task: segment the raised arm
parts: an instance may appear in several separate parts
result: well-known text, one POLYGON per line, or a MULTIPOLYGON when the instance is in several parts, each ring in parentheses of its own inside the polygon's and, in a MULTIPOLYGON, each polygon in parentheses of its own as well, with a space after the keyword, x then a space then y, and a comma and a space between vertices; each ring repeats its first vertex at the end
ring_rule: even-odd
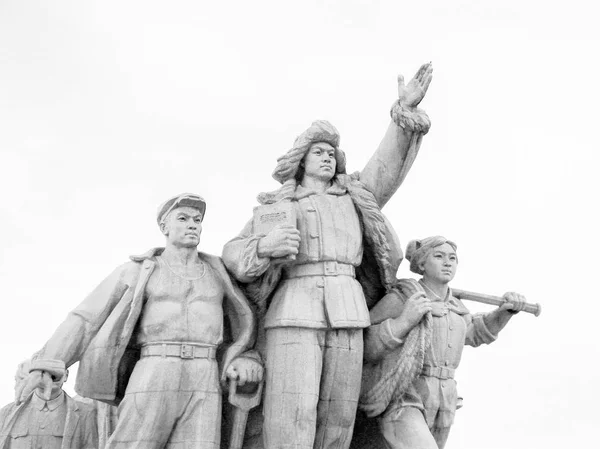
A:
POLYGON ((430 62, 422 66, 410 82, 405 87, 402 75, 398 76, 398 87, 399 99, 393 104, 391 112, 392 120, 385 135, 379 146, 361 173, 360 179, 374 195, 380 207, 384 206, 397 190, 403 181, 411 167, 417 155, 423 135, 428 132, 430 125, 429 119, 425 113, 416 107, 424 97, 432 78, 432 67, 430 62))

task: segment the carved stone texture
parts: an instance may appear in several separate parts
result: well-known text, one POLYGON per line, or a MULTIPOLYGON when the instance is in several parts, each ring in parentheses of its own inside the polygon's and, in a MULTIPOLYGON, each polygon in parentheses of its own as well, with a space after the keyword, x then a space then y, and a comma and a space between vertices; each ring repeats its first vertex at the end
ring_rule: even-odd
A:
POLYGON ((350 444, 360 389, 363 354, 363 329, 370 324, 368 309, 392 287, 396 270, 402 256, 395 233, 380 211, 398 188, 412 165, 429 122, 425 114, 415 108, 424 95, 431 79, 431 65, 426 63, 407 86, 399 80, 400 99, 392 107, 393 120, 379 147, 361 173, 346 175, 346 158, 339 146, 339 133, 328 121, 317 121, 297 138, 291 150, 279 158, 273 177, 283 185, 275 191, 258 195, 261 205, 280 205, 274 209, 287 210, 291 201, 296 223, 279 225, 265 231, 256 226, 256 219, 250 221, 238 236, 225 245, 222 260, 240 282, 259 315, 259 348, 266 360, 262 433, 260 417, 250 417, 246 447, 282 448, 347 448, 350 444))
POLYGON ((447 440, 456 409, 460 407, 462 400, 457 394, 454 373, 459 364, 464 345, 476 346, 492 343, 513 314, 525 308, 524 296, 514 293, 506 293, 499 308, 489 313, 472 315, 459 299, 453 296, 449 283, 454 277, 457 265, 456 244, 442 237, 436 236, 409 243, 406 253, 412 271, 423 276, 418 282, 412 279, 399 280, 391 291, 370 311, 371 325, 365 332, 365 361, 361 395, 359 407, 371 418, 377 417, 376 423, 362 416, 362 424, 357 428, 353 444, 355 448, 364 447, 363 441, 377 442, 380 448, 407 448, 442 449, 447 440))
MULTIPOLYGON (((76 390, 81 396, 115 405, 120 404, 116 426, 107 443, 106 448, 146 448, 185 447, 214 448, 219 446, 221 429, 221 382, 233 378, 240 385, 262 381, 262 367, 258 354, 249 350, 254 343, 255 325, 254 317, 246 298, 231 281, 220 259, 197 251, 205 209, 205 201, 199 195, 183 194, 169 199, 158 209, 157 222, 166 239, 166 248, 156 248, 140 256, 134 256, 105 279, 64 321, 33 361, 50 360, 68 366, 79 361, 76 390), (228 333, 230 346, 226 347, 221 343, 228 333)), ((44 384, 45 369, 41 366, 33 367, 18 395, 21 401, 28 401, 33 387, 44 384)))
MULTIPOLYGON (((20 404, 12 403, 0 409, 0 449, 29 449, 33 448, 54 449, 97 449, 99 446, 96 417, 96 410, 87 404, 83 404, 71 398, 61 389, 68 376, 68 371, 64 368, 64 364, 49 363, 37 366, 45 369, 50 380, 45 391, 41 387, 37 389, 20 404)), ((18 387, 24 379, 23 373, 28 374, 31 361, 26 361, 19 366, 15 380, 18 387)))

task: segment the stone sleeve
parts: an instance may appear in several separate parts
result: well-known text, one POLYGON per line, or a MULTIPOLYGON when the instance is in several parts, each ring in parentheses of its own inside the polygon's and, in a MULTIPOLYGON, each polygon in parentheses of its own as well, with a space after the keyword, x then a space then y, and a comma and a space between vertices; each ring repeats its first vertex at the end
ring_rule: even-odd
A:
POLYGON ((489 344, 497 339, 497 334, 492 333, 485 324, 484 318, 485 314, 478 314, 472 315, 465 315, 465 320, 467 324, 467 330, 465 340, 465 344, 471 346, 476 347, 482 344, 489 344))
POLYGON ((386 353, 399 347, 403 344, 403 340, 398 338, 393 335, 391 327, 391 319, 387 319, 379 324, 372 325, 365 330, 364 339, 364 359, 369 362, 375 362, 381 359, 386 353))
POLYGON ((118 268, 110 275, 93 291, 86 298, 81 304, 71 311, 42 349, 37 354, 37 358, 63 361, 67 367, 80 360, 82 355, 92 340, 127 290, 135 286, 128 285, 128 274, 130 268, 138 264, 130 262, 118 268))
POLYGON ((270 258, 263 258, 258 256, 258 242, 264 235, 251 233, 252 227, 252 220, 250 220, 238 236, 226 243, 223 249, 222 258, 224 263, 227 268, 239 282, 246 283, 252 282, 262 275, 270 267, 270 258))

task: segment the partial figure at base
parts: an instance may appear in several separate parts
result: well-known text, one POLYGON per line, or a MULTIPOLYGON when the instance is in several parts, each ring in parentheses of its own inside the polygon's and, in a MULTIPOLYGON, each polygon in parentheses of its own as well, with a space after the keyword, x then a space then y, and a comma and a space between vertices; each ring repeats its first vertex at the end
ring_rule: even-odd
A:
POLYGON ((503 305, 489 313, 472 315, 459 299, 453 297, 449 284, 455 275, 458 261, 455 244, 442 237, 436 236, 409 243, 406 252, 411 271, 424 276, 418 281, 407 279, 399 280, 394 290, 383 298, 370 312, 372 325, 365 331, 365 361, 360 407, 369 417, 378 417, 378 426, 388 449, 442 449, 446 443, 456 410, 460 406, 454 374, 459 364, 464 345, 476 346, 492 343, 513 315, 525 307, 524 297, 516 293, 505 293, 503 305))
MULTIPOLYGON (((51 383, 37 389, 20 404, 14 403, 7 405, 0 410, 0 449, 30 449, 34 448, 53 449, 96 449, 100 448, 97 430, 97 421, 96 412, 94 408, 71 398, 61 389, 68 376, 68 372, 62 363, 47 362, 43 365, 39 365, 50 377, 51 383)), ((15 378, 16 383, 15 388, 19 388, 30 370, 30 360, 19 365, 15 378)))
MULTIPOLYGON (((350 443, 359 396, 363 355, 363 329, 370 325, 368 309, 391 288, 402 255, 395 233, 380 211, 402 183, 416 156, 423 136, 429 129, 430 122, 426 114, 416 107, 424 96, 431 81, 432 67, 425 63, 407 86, 399 77, 399 98, 391 108, 392 120, 380 145, 362 171, 346 175, 346 161, 337 129, 325 120, 316 121, 296 139, 292 148, 278 160, 272 176, 283 185, 278 190, 258 195, 260 204, 251 220, 238 236, 226 244, 223 251, 224 262, 236 279, 245 284, 245 290, 260 316, 259 347, 266 361, 262 437, 266 449, 347 449, 350 443), (281 223, 268 230, 268 223, 281 223)), ((261 447, 259 432, 256 441, 247 447, 261 447)))
POLYGON ((219 258, 198 251, 206 204, 199 195, 183 194, 168 200, 158 209, 157 222, 166 240, 166 247, 153 249, 118 268, 95 289, 64 321, 32 362, 30 373, 17 394, 17 401, 27 401, 33 389, 45 387, 51 380, 48 362, 65 368, 79 361, 76 391, 82 396, 120 406, 117 425, 107 444, 107 449, 155 449, 188 447, 214 449, 220 446, 221 420, 221 384, 227 378, 236 380, 239 385, 262 381, 262 367, 258 354, 249 350, 255 338, 255 319, 246 298, 232 282, 219 258), (226 324, 233 335, 233 341, 227 349, 222 348, 226 324))

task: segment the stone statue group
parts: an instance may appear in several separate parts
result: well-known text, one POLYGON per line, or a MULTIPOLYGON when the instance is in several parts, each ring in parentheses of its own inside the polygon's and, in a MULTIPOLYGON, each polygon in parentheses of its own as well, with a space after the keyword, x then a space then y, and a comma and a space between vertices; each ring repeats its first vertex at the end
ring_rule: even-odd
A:
POLYGON ((492 342, 514 314, 530 306, 520 294, 508 293, 498 299, 499 307, 487 314, 472 314, 449 286, 458 266, 457 244, 439 235, 410 242, 403 256, 395 230, 381 211, 403 181, 431 124, 426 114, 418 108, 432 79, 432 65, 424 64, 407 86, 399 76, 399 97, 391 108, 392 121, 379 147, 361 172, 348 174, 338 131, 328 121, 315 121, 278 160, 272 176, 282 185, 277 190, 260 194, 252 219, 225 245, 221 258, 197 251, 207 205, 200 195, 186 193, 172 197, 159 207, 156 219, 166 245, 136 256, 109 275, 68 316, 42 348, 17 368, 16 401, 0 411, 0 449, 41 448, 174 448, 295 449, 347 449, 352 447, 443 449, 460 402, 454 377, 465 344, 473 346, 492 342), (82 398, 71 399, 62 390, 69 366, 79 361, 75 390, 82 398), (396 279, 396 272, 404 256, 420 279, 396 279))

